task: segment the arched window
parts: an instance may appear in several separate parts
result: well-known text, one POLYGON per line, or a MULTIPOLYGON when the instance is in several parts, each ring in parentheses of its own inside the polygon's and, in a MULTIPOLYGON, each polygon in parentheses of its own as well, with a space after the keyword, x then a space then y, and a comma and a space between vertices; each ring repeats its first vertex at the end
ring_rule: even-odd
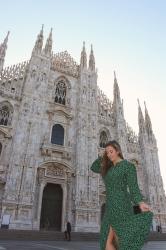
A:
POLYGON ((0 125, 6 126, 10 126, 11 124, 13 109, 12 105, 10 103, 6 102, 2 102, 1 104, 0 102, 0 125))
POLYGON ((105 131, 102 131, 100 135, 100 139, 99 146, 103 148, 105 147, 105 145, 108 141, 107 135, 105 131))
POLYGON ((2 143, 0 141, 0 155, 1 157, 2 149, 2 143))
POLYGON ((53 144, 64 145, 64 130, 63 126, 59 124, 55 124, 52 128, 51 143, 53 144))
POLYGON ((0 125, 2 125, 7 126, 9 118, 9 113, 10 115, 9 108, 7 106, 3 106, 0 110, 0 125))
POLYGON ((64 79, 60 79, 62 80, 59 80, 56 86, 55 95, 55 102, 58 103, 65 105, 66 103, 66 83, 64 79))

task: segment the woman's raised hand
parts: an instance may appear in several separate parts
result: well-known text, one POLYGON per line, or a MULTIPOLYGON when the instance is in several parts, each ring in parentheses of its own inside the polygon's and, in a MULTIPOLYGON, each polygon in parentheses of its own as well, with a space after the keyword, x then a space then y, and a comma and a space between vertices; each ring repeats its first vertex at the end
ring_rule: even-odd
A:
POLYGON ((139 205, 140 208, 142 212, 147 211, 151 211, 151 209, 148 204, 144 202, 140 202, 139 205))

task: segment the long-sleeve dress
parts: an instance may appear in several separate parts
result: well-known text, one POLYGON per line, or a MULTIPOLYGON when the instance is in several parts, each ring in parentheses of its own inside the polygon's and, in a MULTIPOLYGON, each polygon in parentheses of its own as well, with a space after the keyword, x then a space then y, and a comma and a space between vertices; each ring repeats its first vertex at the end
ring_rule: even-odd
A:
MULTIPOLYGON (((105 185, 106 193, 106 199, 105 212, 101 222, 100 233, 100 250, 105 250, 107 238, 109 233, 110 227, 111 226, 117 236, 116 249, 121 250, 140 250, 144 244, 150 232, 150 228, 152 224, 153 216, 153 211, 146 211, 139 213, 135 214, 133 209, 133 205, 137 205, 141 201, 145 201, 144 197, 140 191, 138 184, 136 168, 134 164, 124 158, 122 161, 120 161, 113 166, 111 166, 104 177, 102 177, 105 185)), ((96 173, 101 173, 101 163, 102 157, 98 157, 91 165, 91 170, 96 173)))

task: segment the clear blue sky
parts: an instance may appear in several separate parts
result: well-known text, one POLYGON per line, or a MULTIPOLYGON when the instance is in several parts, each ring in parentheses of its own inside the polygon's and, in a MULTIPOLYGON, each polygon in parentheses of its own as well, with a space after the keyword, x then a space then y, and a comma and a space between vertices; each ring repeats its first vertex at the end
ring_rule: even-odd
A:
POLYGON ((121 96, 124 100, 125 115, 126 119, 136 132, 138 132, 137 109, 137 97, 139 99, 144 112, 144 107, 143 103, 145 99, 151 117, 153 130, 157 139, 159 151, 159 157, 163 179, 166 188, 165 138, 165 134, 166 86, 166 30, 165 26, 166 22, 166 1, 158 0, 115 0, 117 1, 109 0, 74 0, 67 1, 61 0, 24 0, 4 1, 0 0, 1 11, 0 20, 0 42, 3 40, 8 30, 10 30, 10 34, 6 59, 6 65, 14 64, 29 59, 38 33, 43 23, 44 25, 44 34, 46 39, 51 27, 53 28, 54 52, 66 50, 79 62, 80 54, 82 46, 82 41, 86 42, 87 53, 89 53, 91 43, 93 43, 96 60, 96 65, 98 69, 98 84, 108 97, 112 100, 113 88, 113 70, 116 70, 120 88, 121 96))

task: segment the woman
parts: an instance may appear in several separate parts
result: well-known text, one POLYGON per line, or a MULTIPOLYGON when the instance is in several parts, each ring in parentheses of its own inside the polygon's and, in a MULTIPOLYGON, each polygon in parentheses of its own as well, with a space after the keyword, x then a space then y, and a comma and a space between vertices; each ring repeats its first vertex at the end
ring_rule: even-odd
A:
POLYGON ((153 213, 148 204, 144 202, 144 197, 140 191, 138 184, 137 178, 137 174, 135 165, 128 160, 124 159, 120 146, 117 141, 113 140, 108 142, 105 147, 105 151, 103 157, 99 157, 92 163, 91 170, 96 173, 100 173, 103 179, 105 185, 106 191, 106 201, 105 212, 101 223, 100 234, 100 250, 141 250, 142 247, 150 231, 151 223, 152 225, 153 213), (138 205, 142 213, 134 214, 133 205, 138 205), (128 191, 127 187, 129 188, 129 193, 128 191))

